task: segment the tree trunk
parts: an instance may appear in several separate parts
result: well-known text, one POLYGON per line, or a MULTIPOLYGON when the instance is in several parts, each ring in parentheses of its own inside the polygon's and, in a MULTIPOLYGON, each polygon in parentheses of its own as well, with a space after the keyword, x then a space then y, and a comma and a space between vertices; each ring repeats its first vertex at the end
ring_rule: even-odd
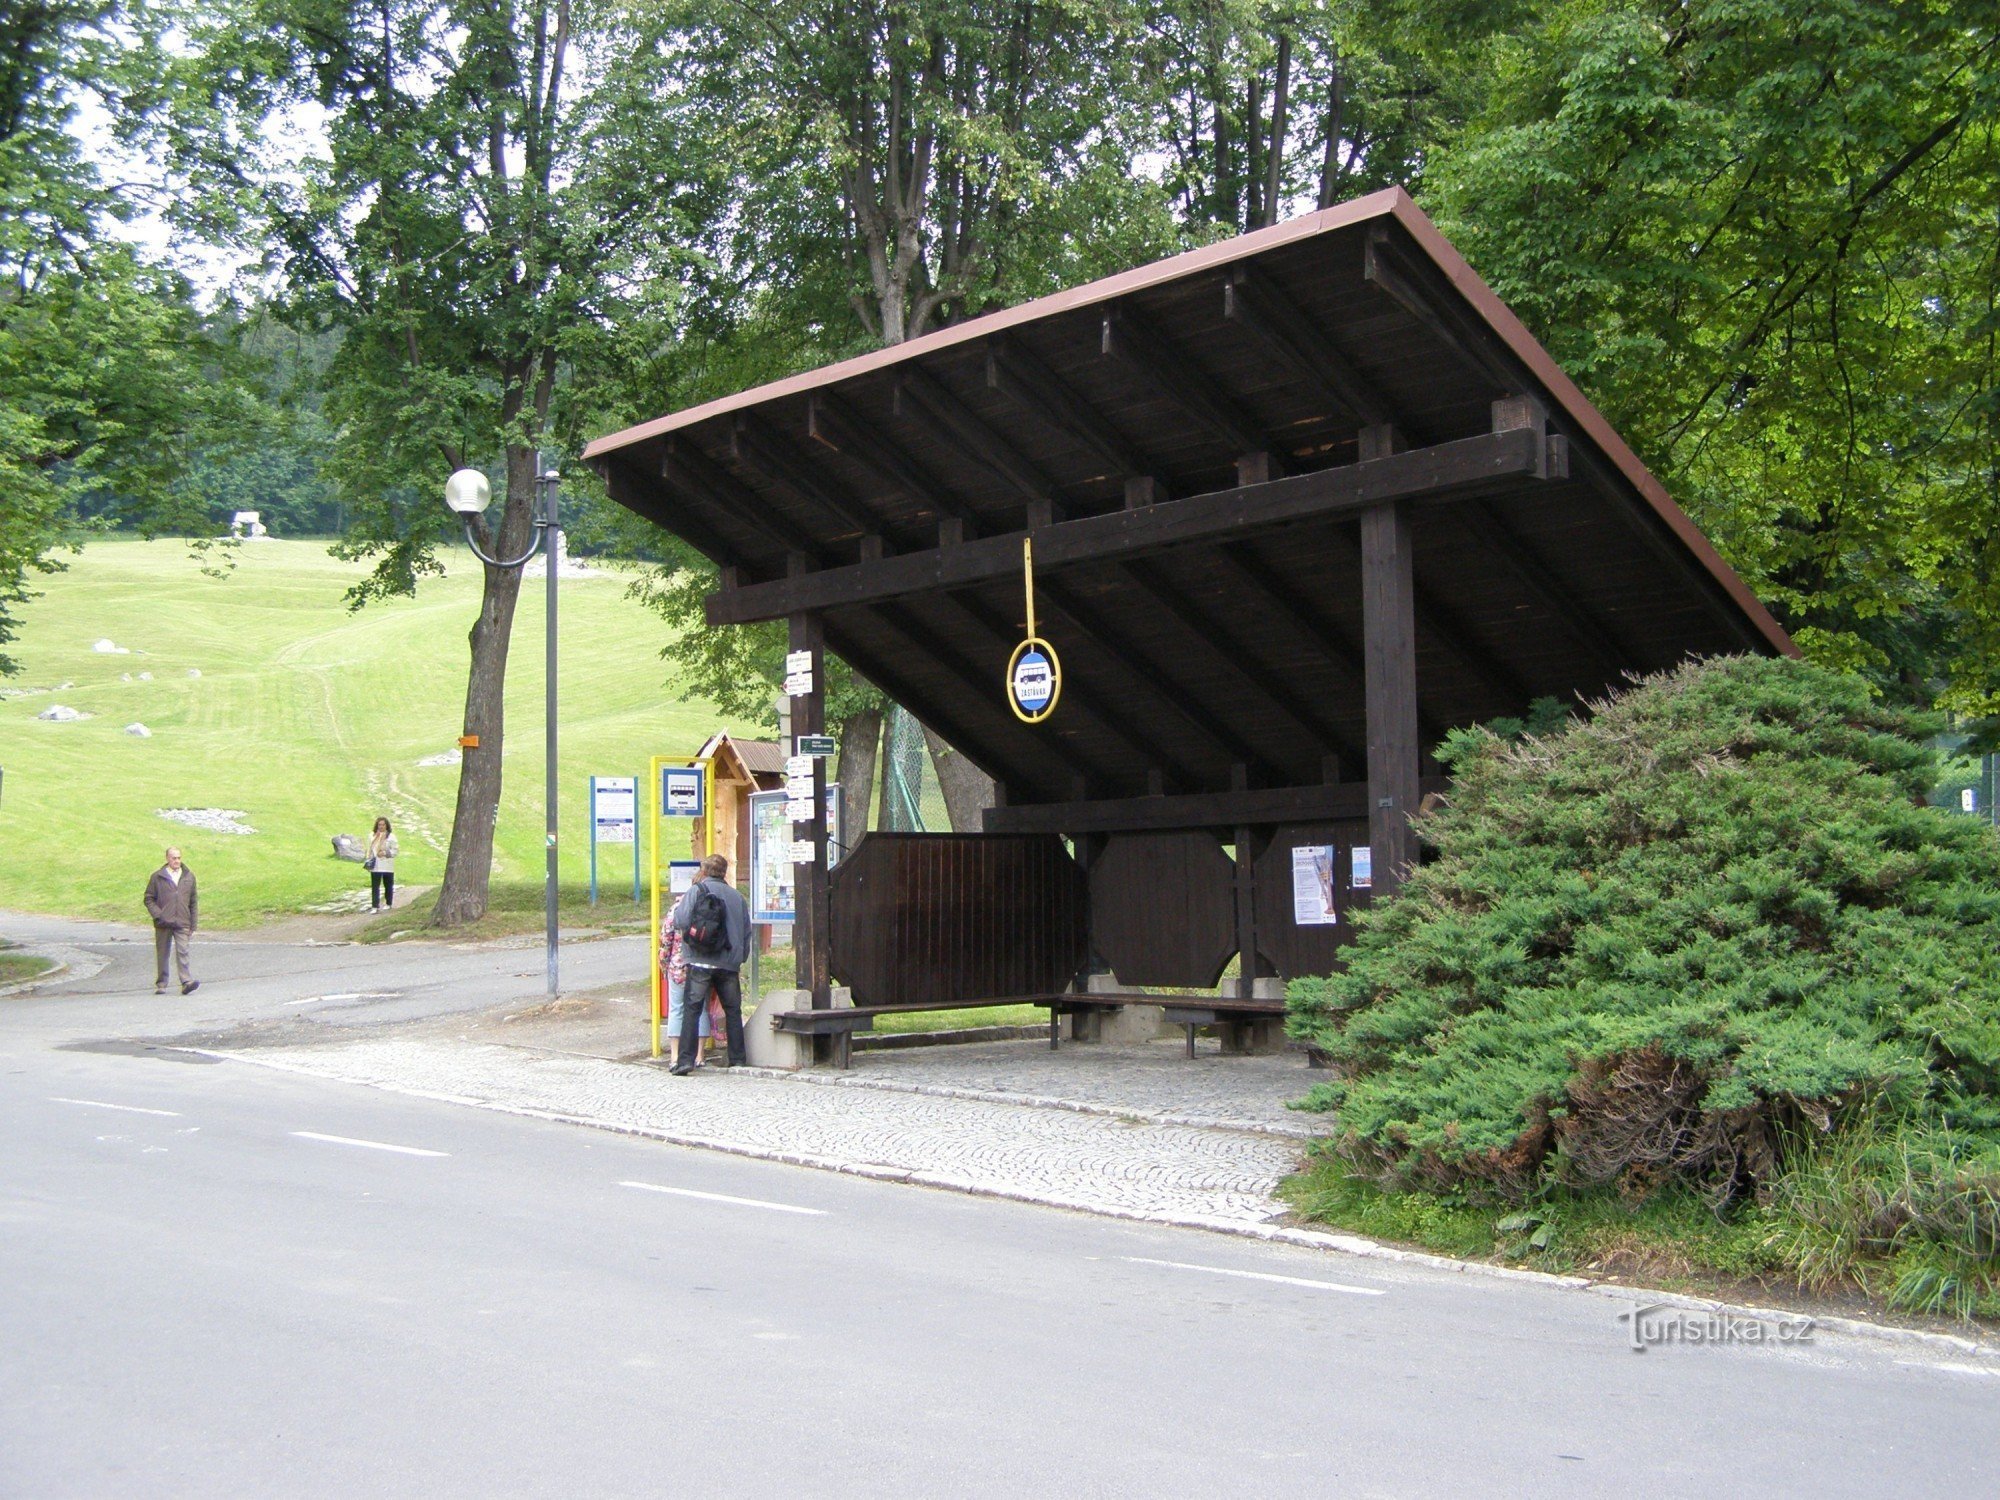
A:
MULTIPOLYGON (((494 840, 501 794, 505 676, 523 569, 485 566, 481 609, 469 635, 471 660, 462 733, 478 738, 478 745, 463 750, 460 780, 444 876, 430 923, 449 928, 478 920, 487 909, 494 840)), ((524 549, 531 530, 536 459, 535 449, 509 448, 507 498, 497 535, 484 544, 495 557, 514 557, 524 549)))
POLYGON ((873 783, 883 716, 879 710, 865 710, 850 714, 841 729, 837 776, 842 788, 841 807, 841 834, 843 847, 850 851, 868 829, 873 798, 873 783))
POLYGON ((994 783, 989 777, 925 726, 924 734, 946 804, 953 832, 980 832, 983 828, 983 810, 994 805, 994 783))

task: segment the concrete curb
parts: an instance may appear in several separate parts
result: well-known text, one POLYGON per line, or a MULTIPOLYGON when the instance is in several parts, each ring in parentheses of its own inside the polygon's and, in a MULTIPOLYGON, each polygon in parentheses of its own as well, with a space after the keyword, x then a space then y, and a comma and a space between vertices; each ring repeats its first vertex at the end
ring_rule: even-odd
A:
MULTIPOLYGON (((189 1048, 201 1055, 329 1081, 347 1082, 413 1098, 460 1105, 759 1160, 1161 1226, 1190 1229, 1478 1277, 1572 1290, 1626 1302, 1669 1306, 1784 1325, 1807 1320, 1816 1328, 1865 1340, 1993 1361, 1993 1373, 2000 1376, 2000 1347, 1959 1336, 1841 1317, 1813 1317, 1786 1310, 1731 1303, 1575 1276, 1497 1265, 1386 1245, 1360 1236, 1188 1214, 1142 1212, 1068 1198, 1058 1194, 999 1188, 957 1175, 844 1161, 812 1153, 781 1151, 683 1132, 388 1083, 347 1079, 247 1052, 189 1048)), ((900 1085, 900 1091, 994 1101, 999 1095, 900 1085)), ((794 1078, 788 1072, 748 1068, 737 1069, 748 1076, 794 1078)), ((1076 1109, 1065 1101, 1052 1101, 1052 1106, 1120 1117, 1130 1112, 1076 1109)))
MULTIPOLYGON (((0 998, 31 990, 51 981, 58 979, 71 972, 71 964, 61 960, 55 960, 52 968, 28 979, 0 987, 0 998)), ((34 957, 46 956, 27 950, 23 950, 25 956, 34 957)))

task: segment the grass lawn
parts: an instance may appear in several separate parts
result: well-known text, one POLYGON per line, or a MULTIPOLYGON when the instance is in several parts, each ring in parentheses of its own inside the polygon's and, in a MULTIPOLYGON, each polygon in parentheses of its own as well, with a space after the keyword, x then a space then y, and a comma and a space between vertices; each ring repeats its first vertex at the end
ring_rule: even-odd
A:
MULTIPOLYGON (((331 855, 332 833, 364 834, 377 813, 391 818, 400 837, 399 886, 433 885, 441 876, 458 779, 457 766, 418 763, 454 748, 462 717, 469 628, 477 607, 478 572, 462 551, 449 555, 447 577, 423 581, 416 597, 348 612, 341 596, 366 568, 333 560, 321 543, 278 541, 242 546, 230 577, 205 577, 182 542, 115 539, 92 543, 20 611, 19 676, 0 683, 0 908, 138 919, 144 882, 171 841, 200 876, 204 926, 233 927, 366 894, 366 872, 331 855), (172 809, 235 809, 251 834, 204 831, 161 816, 172 809), (56 703, 93 715, 75 723, 41 722, 35 715, 56 703), (131 655, 92 652, 100 638, 130 649, 131 655), (135 721, 151 729, 150 739, 122 732, 135 721)), ((626 597, 623 573, 561 580, 561 775, 562 881, 580 888, 588 883, 587 781, 591 775, 644 775, 650 754, 688 754, 716 728, 742 729, 703 704, 682 703, 660 649, 667 639, 658 620, 626 597)), ((541 581, 524 583, 507 690, 508 734, 494 873, 496 884, 538 884, 543 862, 541 581)), ((599 880, 615 891, 631 877, 617 850, 599 880)))
MULTIPOLYGON (((490 886, 488 910, 479 922, 452 929, 450 936, 454 942, 546 932, 546 891, 540 883, 496 882, 490 886)), ((558 887, 558 924, 561 929, 592 928, 619 934, 646 932, 650 925, 650 901, 632 902, 629 885, 607 894, 600 883, 599 903, 591 905, 587 885, 558 887)), ((438 933, 425 929, 436 901, 434 889, 407 903, 395 907, 370 921, 354 937, 361 943, 381 943, 402 935, 436 938, 438 933)))
POLYGON ((21 983, 48 972, 57 966, 55 961, 46 958, 21 954, 0 952, 0 987, 21 983))

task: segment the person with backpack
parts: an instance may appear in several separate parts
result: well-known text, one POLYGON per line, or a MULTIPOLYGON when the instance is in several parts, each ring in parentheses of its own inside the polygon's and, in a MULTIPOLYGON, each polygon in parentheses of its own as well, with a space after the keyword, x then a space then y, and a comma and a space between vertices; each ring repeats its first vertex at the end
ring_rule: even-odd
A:
POLYGON ((678 1077, 690 1074, 699 1055, 698 1024, 712 994, 721 1001, 727 1041, 727 1066, 734 1067, 747 1063, 739 972, 749 955, 750 927, 748 908, 742 896, 727 881, 728 859, 713 853, 702 862, 701 875, 672 911, 672 926, 682 935, 689 975, 682 1015, 677 1060, 669 1071, 678 1077))

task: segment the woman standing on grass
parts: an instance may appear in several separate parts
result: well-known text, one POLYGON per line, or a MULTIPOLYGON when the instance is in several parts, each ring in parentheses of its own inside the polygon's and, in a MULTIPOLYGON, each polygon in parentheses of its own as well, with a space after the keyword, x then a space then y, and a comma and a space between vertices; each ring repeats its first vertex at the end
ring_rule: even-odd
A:
POLYGON ((369 842, 366 866, 370 873, 371 893, 371 909, 378 911, 386 907, 393 907, 394 885, 394 861, 399 849, 388 818, 377 817, 369 842))

